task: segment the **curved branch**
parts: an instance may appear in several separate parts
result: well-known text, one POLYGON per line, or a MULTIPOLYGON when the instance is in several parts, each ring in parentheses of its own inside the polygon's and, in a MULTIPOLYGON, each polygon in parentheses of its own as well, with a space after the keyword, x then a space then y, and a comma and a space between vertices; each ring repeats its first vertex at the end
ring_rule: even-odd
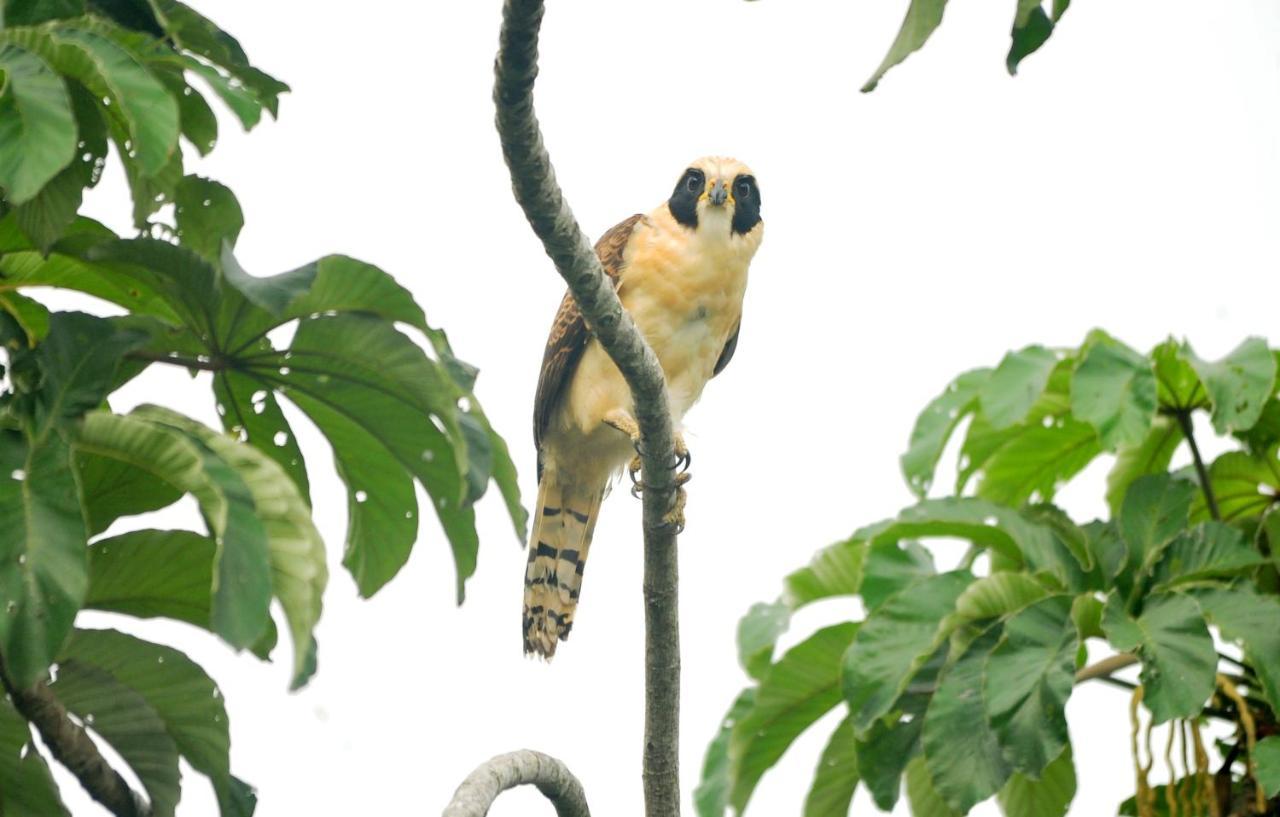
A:
POLYGON ((552 803, 559 817, 591 817, 581 784, 562 762, 550 756, 530 750, 523 750, 497 756, 481 765, 464 780, 443 813, 443 817, 485 817, 499 793, 520 785, 535 785, 552 803))
POLYGON ((535 114, 532 93, 537 73, 537 43, 544 7, 542 0, 506 0, 495 72, 496 123, 517 200, 552 261, 566 282, 594 335, 622 373, 632 393, 636 419, 641 432, 643 469, 644 593, 646 616, 646 715, 643 772, 646 812, 649 817, 675 817, 681 812, 678 779, 679 676, 680 668, 677 611, 676 531, 662 520, 673 504, 675 494, 673 433, 664 376, 658 359, 625 312, 590 243, 578 225, 556 181, 535 114))
POLYGON ((1077 684, 1090 680, 1108 678, 1115 672, 1138 663, 1140 659, 1136 655, 1128 653, 1120 653, 1103 659, 1081 669, 1075 674, 1074 681, 1077 684))
POLYGON ((11 681, 0 659, 0 681, 17 711, 34 726, 53 756, 75 776, 89 795, 117 817, 145 817, 149 812, 144 799, 134 792, 122 776, 108 764, 84 729, 71 720, 65 707, 44 683, 39 682, 26 689, 18 689, 11 681))

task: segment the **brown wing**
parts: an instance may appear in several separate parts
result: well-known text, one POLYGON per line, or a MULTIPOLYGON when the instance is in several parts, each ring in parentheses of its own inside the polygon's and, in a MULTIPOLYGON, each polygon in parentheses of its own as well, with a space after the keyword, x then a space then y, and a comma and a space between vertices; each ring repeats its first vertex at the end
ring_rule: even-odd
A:
MULTIPOLYGON (((554 410, 565 390, 580 358, 592 337, 571 293, 566 292, 556 316, 547 342, 535 398, 534 415, 534 441, 539 453, 538 471, 541 480, 541 443, 554 410)), ((636 225, 644 216, 636 214, 608 230, 596 244, 595 249, 605 271, 617 286, 622 271, 624 250, 636 225)))
POLYGON ((738 325, 734 328, 733 333, 726 343, 715 365, 713 372, 713 377, 719 374, 726 368, 733 356, 736 349, 741 326, 741 320, 739 320, 738 325))

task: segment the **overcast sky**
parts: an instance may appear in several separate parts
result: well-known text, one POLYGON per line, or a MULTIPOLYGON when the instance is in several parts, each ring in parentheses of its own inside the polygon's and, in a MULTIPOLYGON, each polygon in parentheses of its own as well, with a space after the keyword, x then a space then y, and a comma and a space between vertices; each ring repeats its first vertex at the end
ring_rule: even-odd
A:
MULTIPOLYGON (((776 597, 782 576, 824 545, 911 502, 896 465, 917 411, 957 373, 1031 342, 1074 345, 1098 325, 1144 351, 1169 333, 1190 338, 1204 357, 1222 355, 1247 334, 1276 335, 1280 198, 1280 7, 1266 0, 1075 3, 1052 40, 1011 79, 1003 66, 1014 3, 957 3, 931 42, 867 96, 857 93, 892 41, 907 0, 860 3, 808 0, 554 0, 546 18, 537 102, 558 175, 584 228, 593 235, 664 200, 687 162, 705 153, 732 154, 752 165, 761 185, 767 236, 752 268, 738 355, 687 419, 694 460, 686 533, 680 538, 684 677, 682 773, 687 802, 721 713, 745 682, 734 655, 735 622, 751 603, 776 597)), ((300 427, 333 573, 319 630, 319 673, 304 692, 287 694, 288 660, 265 666, 184 625, 118 624, 185 649, 222 684, 232 722, 232 771, 260 788, 259 815, 437 814, 473 766, 496 753, 529 746, 560 756, 581 777, 597 815, 639 814, 642 689, 640 506, 623 490, 606 499, 573 636, 550 666, 523 659, 518 631, 524 556, 495 497, 482 502, 480 566, 461 609, 453 605, 453 568, 442 534, 429 519, 408 567, 372 601, 361 602, 341 565, 345 499, 319 437, 300 427)), ((274 274, 336 251, 376 263, 409 286, 461 355, 481 368, 477 394, 513 447, 527 500, 536 491, 529 417, 543 343, 563 287, 513 202, 492 123, 490 84, 501 2, 344 4, 229 0, 196 4, 241 40, 253 60, 292 85, 279 120, 244 138, 226 117, 218 150, 193 168, 234 188, 248 217, 237 255, 251 273, 274 274)), ((1081 784, 1072 815, 1106 815, 1132 789, 1124 693, 1096 684, 1078 689, 1069 708, 1081 784)), ((830 720, 805 736, 763 780, 748 815, 797 815, 830 720)), ((216 424, 207 382, 174 371, 150 373, 129 387, 116 406, 160 400, 216 424)), ((1102 513, 1103 462, 1060 498, 1083 518, 1102 513)), ((118 173, 92 196, 91 211, 123 231, 127 207, 118 173)), ((804 611, 783 645, 855 610, 840 602, 804 611)), ((216 814, 210 790, 188 771, 181 817, 216 814)), ((551 813, 532 790, 502 797, 492 817, 551 813)), ((101 814, 61 773, 75 814, 101 814)), ((156 524, 198 525, 187 504, 156 524)), ((939 542, 939 562, 955 560, 960 546, 939 542)), ((853 813, 873 810, 861 791, 853 813)))

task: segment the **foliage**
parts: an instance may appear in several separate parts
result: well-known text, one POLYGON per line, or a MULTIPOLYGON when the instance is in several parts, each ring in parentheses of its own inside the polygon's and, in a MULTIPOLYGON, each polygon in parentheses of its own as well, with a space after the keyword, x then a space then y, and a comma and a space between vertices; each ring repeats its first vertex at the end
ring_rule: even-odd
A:
MULTIPOLYGON (((294 687, 304 684, 317 667, 316 627, 328 574, 324 544, 311 519, 308 467, 284 404, 291 404, 326 436, 348 495, 349 524, 343 562, 365 597, 377 592, 405 564, 420 527, 415 485, 425 491, 453 552, 459 603, 476 563, 475 501, 496 481, 521 538, 525 522, 511 460, 472 392, 476 371, 458 359, 407 290, 377 267, 343 256, 329 256, 272 277, 250 276, 233 253, 244 219, 230 189, 185 170, 186 152, 205 155, 216 146, 219 122, 204 94, 215 94, 246 130, 276 111, 287 86, 252 65, 236 39, 178 0, 7 0, 0 8, 0 341, 4 349, 0 437, 0 668, 12 689, 43 682, 131 767, 147 793, 153 815, 172 814, 179 797, 178 758, 212 780, 223 815, 252 814, 254 794, 230 772, 226 715, 214 683, 179 651, 118 633, 76 627, 82 608, 187 621, 265 659, 278 639, 270 608, 277 604, 291 642, 294 687), (115 414, 108 403, 113 392, 157 364, 209 373, 221 431, 156 405, 115 414), (96 185, 112 147, 129 183, 136 236, 121 236, 78 213, 85 190, 96 185), (166 507, 187 494, 198 504, 203 530, 117 530, 117 520, 166 507), (117 317, 51 311, 29 294, 37 286, 73 290, 112 304, 117 317)), ((57 814, 65 811, 27 725, 9 704, 0 702, 0 812, 57 814)))
MULTIPOLYGON (((1070 5, 1070 0, 1017 0, 1012 24, 1010 49, 1006 59, 1006 67, 1010 74, 1016 74, 1020 62, 1045 44, 1070 5)), ((887 71, 904 61, 910 55, 924 46, 936 28, 941 24, 948 0, 909 0, 906 16, 895 39, 881 64, 862 88, 863 93, 874 90, 887 71)))
MULTIPOLYGON (((1280 789, 1277 711, 1280 707, 1280 558, 1280 393, 1277 388, 1280 354, 1251 337, 1219 361, 1204 361, 1185 343, 1168 340, 1144 356, 1097 330, 1079 348, 1054 350, 1032 345, 956 378, 920 415, 902 460, 903 475, 919 502, 818 552, 811 563, 787 576, 778 601, 754 605, 738 627, 741 664, 752 680, 710 750, 698 813, 705 817, 746 809, 757 782, 804 730, 833 709, 845 711, 822 755, 804 811, 807 817, 845 815, 856 786, 863 783, 881 810, 893 809, 903 785, 917 817, 961 815, 992 796, 1009 817, 1062 817, 1077 787, 1065 706, 1076 683, 1108 672, 1085 670, 1086 646, 1103 642, 1140 662, 1140 696, 1153 724, 1167 723, 1184 738, 1210 716, 1236 723, 1237 737, 1222 748, 1227 771, 1215 814, 1229 815, 1280 789), (1112 459, 1107 481, 1108 518, 1079 523, 1051 502, 1063 485, 1103 455, 1112 459), (778 657, 773 648, 797 609, 831 597, 858 597, 865 612, 861 620, 826 627, 778 657), (1225 437, 1231 450, 1204 464, 1192 433, 1199 416, 1225 437), (949 448, 958 448, 957 479, 950 496, 929 496, 939 462, 949 448), (1214 638, 1238 652, 1224 659, 1214 638), (959 567, 939 571, 936 560, 959 567)), ((1209 814, 1208 794, 1190 802, 1191 781, 1208 793, 1207 756, 1187 771, 1187 786, 1168 790, 1182 814, 1209 814)), ((1154 815, 1161 796, 1148 786, 1129 804, 1133 814, 1154 815)))

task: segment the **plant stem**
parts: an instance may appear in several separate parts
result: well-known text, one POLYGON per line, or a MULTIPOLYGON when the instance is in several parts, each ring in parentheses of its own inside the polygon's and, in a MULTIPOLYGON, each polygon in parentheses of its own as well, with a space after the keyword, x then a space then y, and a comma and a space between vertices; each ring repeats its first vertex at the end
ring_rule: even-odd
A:
POLYGON ((521 785, 534 785, 552 803, 558 817, 590 817, 584 793, 580 782, 558 759, 530 750, 524 750, 494 757, 477 768, 460 785, 448 807, 443 811, 443 817, 480 817, 488 813, 493 802, 503 791, 521 785))
POLYGON ((1108 657, 1081 669, 1075 675, 1074 682, 1078 684, 1090 680, 1108 678, 1115 672, 1139 662, 1138 656, 1130 653, 1121 653, 1108 657))
POLYGON ((1209 476, 1194 436, 1194 429, 1190 409, 1175 412, 1184 435, 1189 445, 1193 458, 1194 465, 1206 503, 1208 509, 1212 518, 1217 521, 1221 521, 1221 517, 1209 476))
POLYGON ((149 812, 144 800, 131 789, 123 777, 108 764, 84 729, 71 720, 65 707, 44 683, 38 682, 27 689, 18 689, 11 681, 0 658, 0 682, 19 714, 34 726, 53 756, 75 776, 89 795, 117 817, 145 817, 149 812))
POLYGON ((535 114, 532 92, 537 74, 537 45, 544 8, 543 0, 505 0, 495 75, 496 123, 516 199, 573 296, 593 334, 621 372, 630 389, 642 441, 644 569, 643 590, 646 617, 645 700, 645 733, 643 753, 643 782, 646 817, 678 817, 680 810, 678 763, 680 656, 679 648, 676 531, 664 519, 675 499, 674 451, 672 425, 663 371, 656 357, 621 304, 590 243, 578 225, 558 185, 535 114))

